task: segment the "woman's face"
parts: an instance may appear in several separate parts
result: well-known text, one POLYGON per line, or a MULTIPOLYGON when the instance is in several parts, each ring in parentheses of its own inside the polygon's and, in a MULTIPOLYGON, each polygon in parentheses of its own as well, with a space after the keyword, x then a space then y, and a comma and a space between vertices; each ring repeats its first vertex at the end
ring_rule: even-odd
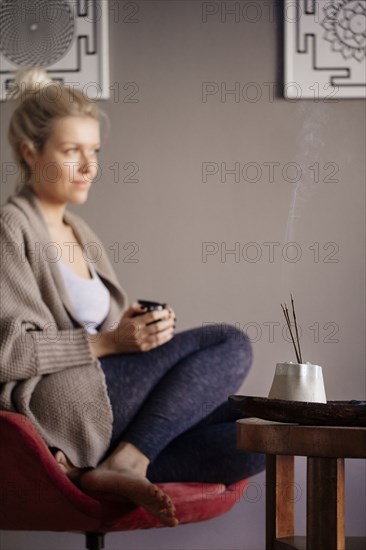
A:
POLYGON ((98 121, 90 117, 79 117, 71 116, 55 120, 53 131, 46 143, 41 153, 32 153, 28 150, 24 156, 32 171, 31 184, 40 199, 52 204, 59 206, 69 203, 74 204, 80 204, 85 202, 93 180, 98 173, 97 154, 100 147, 100 129, 98 121))

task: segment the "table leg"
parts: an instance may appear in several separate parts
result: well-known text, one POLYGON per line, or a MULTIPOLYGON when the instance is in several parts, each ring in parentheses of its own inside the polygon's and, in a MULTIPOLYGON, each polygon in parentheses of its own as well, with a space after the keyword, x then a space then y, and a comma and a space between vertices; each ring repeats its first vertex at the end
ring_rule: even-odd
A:
POLYGON ((308 457, 307 464, 307 549, 320 548, 324 550, 345 550, 345 524, 344 501, 344 459, 338 458, 322 458, 308 457))
POLYGON ((268 455, 266 457, 266 550, 272 550, 275 538, 294 536, 294 456, 268 455))

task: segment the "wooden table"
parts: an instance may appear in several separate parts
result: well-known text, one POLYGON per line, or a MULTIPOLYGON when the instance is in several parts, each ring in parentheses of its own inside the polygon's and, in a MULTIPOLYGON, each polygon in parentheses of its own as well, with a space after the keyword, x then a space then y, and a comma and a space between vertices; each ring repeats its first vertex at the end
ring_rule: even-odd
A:
POLYGON ((266 454, 266 550, 366 550, 366 537, 345 537, 344 485, 344 458, 366 458, 366 428, 346 427, 301 426, 296 424, 275 423, 253 418, 237 420, 237 444, 240 449, 266 454), (307 456, 307 486, 306 537, 294 536, 294 509, 295 493, 294 470, 294 456, 307 456))

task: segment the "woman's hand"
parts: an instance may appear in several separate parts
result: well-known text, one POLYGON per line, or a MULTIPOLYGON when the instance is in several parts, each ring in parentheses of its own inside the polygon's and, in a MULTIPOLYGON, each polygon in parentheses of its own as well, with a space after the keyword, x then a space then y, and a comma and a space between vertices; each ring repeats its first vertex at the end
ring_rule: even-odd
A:
POLYGON ((123 315, 116 329, 108 332, 102 332, 97 335, 89 335, 89 340, 93 353, 95 357, 101 357, 113 354, 124 353, 143 352, 148 351, 165 343, 172 339, 174 335, 176 317, 172 308, 168 306, 164 309, 145 313, 147 308, 143 308, 137 303, 133 303, 123 315), (134 317, 134 313, 140 313, 141 315, 134 317))
POLYGON ((173 310, 168 306, 164 309, 146 312, 146 308, 141 307, 138 303, 134 302, 123 315, 117 328, 113 331, 116 351, 116 353, 120 353, 143 352, 148 351, 169 341, 174 336, 175 322, 175 315, 173 310), (134 317, 137 312, 138 316, 134 317))

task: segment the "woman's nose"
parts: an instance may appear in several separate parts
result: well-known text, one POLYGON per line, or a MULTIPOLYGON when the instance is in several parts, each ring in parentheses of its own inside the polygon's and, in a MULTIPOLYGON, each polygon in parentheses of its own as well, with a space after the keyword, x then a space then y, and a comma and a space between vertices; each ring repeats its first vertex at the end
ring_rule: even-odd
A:
POLYGON ((96 166, 95 159, 92 154, 85 153, 81 153, 80 160, 80 169, 83 174, 91 174, 96 170, 96 166))
POLYGON ((81 152, 80 155, 80 165, 81 169, 83 169, 87 168, 89 163, 90 163, 90 159, 88 153, 84 152, 81 152))

